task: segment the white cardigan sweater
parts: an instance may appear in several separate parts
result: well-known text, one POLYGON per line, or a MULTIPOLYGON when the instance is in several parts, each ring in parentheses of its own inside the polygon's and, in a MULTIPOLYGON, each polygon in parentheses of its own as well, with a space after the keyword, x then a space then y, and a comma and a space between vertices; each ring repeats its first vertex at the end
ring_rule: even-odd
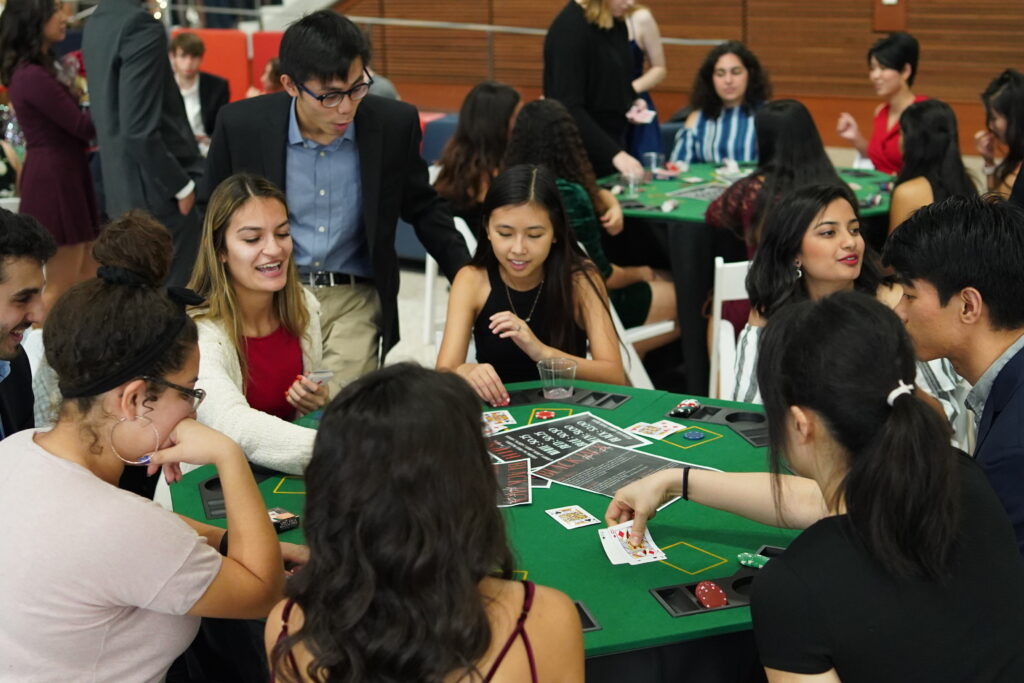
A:
MULTIPOLYGON (((200 363, 197 387, 206 390, 207 398, 199 407, 198 416, 199 421, 225 434, 237 442, 251 462, 278 471, 300 475, 311 458, 315 430, 300 426, 250 407, 243 392, 243 378, 237 354, 222 322, 197 317, 200 363)), ((304 372, 319 369, 323 357, 322 336, 320 322, 320 306, 314 295, 303 288, 305 304, 309 313, 309 323, 305 335, 300 339, 304 372)))

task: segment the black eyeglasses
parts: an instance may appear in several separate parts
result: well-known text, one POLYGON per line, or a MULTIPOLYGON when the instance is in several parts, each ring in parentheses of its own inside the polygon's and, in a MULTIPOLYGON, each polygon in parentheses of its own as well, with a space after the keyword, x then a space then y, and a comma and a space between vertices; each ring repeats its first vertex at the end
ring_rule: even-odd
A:
POLYGON ((190 400, 192 411, 196 411, 205 398, 206 394, 205 390, 198 388, 189 388, 173 383, 161 378, 149 376, 143 376, 141 379, 168 387, 177 391, 190 400))
POLYGON ((369 89, 374 81, 367 71, 364 68, 363 73, 366 78, 366 80, 357 84, 348 90, 335 90, 319 95, 314 93, 301 83, 297 84, 300 89, 316 100, 323 106, 329 108, 336 108, 343 100, 347 96, 353 101, 358 101, 362 99, 369 93, 369 89))

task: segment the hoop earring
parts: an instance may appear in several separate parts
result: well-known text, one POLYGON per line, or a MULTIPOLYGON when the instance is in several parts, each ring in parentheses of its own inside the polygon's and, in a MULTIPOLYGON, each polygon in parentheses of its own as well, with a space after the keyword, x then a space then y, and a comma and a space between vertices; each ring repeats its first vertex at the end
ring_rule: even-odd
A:
POLYGON ((795 265, 796 275, 796 279, 799 279, 798 280, 802 278, 803 272, 799 263, 798 263, 796 264, 795 265))
POLYGON ((124 417, 120 418, 116 424, 112 426, 109 438, 111 449, 115 456, 123 462, 129 465, 142 466, 149 465, 151 461, 151 457, 159 448, 161 441, 159 432, 151 420, 145 416, 133 416, 130 420, 124 417), (145 420, 153 431, 155 438, 154 448, 137 460, 129 460, 125 458, 118 452, 114 443, 114 433, 117 427, 126 422, 133 422, 138 419, 145 420))

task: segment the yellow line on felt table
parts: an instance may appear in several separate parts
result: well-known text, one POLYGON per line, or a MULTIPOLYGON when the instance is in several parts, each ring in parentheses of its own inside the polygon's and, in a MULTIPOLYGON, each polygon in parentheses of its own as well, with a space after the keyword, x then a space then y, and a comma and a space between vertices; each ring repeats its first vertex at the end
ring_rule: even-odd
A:
POLYGON ((285 495, 305 495, 305 491, 283 491, 279 490, 286 480, 291 479, 302 481, 303 477, 293 476, 283 476, 280 480, 271 493, 285 495))
POLYGON ((666 551, 671 548, 680 545, 684 545, 715 558, 720 561, 698 570, 692 572, 677 566, 663 559, 661 563, 669 566, 688 575, 695 575, 704 572, 722 565, 728 562, 728 560, 711 552, 698 547, 684 541, 680 541, 661 548, 662 551, 666 551))
POLYGON ((699 430, 707 434, 713 435, 713 438, 706 438, 689 442, 687 445, 678 444, 668 440, 667 436, 660 441, 684 450, 705 444, 723 437, 723 435, 701 426, 692 426, 675 433, 676 434, 682 434, 690 430, 699 430))

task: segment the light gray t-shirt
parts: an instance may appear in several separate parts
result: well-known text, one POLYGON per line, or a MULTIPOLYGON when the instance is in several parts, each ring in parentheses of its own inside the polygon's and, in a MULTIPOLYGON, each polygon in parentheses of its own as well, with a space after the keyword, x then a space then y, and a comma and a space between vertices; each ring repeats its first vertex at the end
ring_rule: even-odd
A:
POLYGON ((110 485, 79 465, 50 454, 33 442, 34 429, 15 434, 0 442, 0 501, 6 521, 0 539, 0 681, 24 683, 48 681, 162 681, 173 660, 187 648, 198 630, 199 618, 185 615, 202 596, 220 569, 221 555, 175 515, 148 500, 110 485))

